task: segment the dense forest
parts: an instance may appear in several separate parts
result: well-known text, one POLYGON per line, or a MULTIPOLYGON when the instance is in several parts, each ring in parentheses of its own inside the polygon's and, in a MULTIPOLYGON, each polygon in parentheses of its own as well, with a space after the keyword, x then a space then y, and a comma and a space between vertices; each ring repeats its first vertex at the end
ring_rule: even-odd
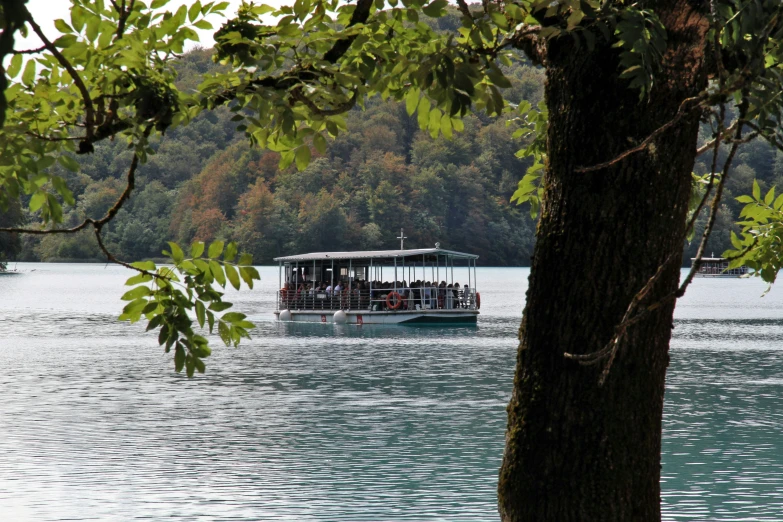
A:
MULTIPOLYGON (((415 117, 408 117, 404 104, 375 98, 346 115, 347 131, 330 143, 324 154, 312 147, 312 163, 301 173, 293 166, 280 171, 278 153, 251 147, 232 119, 233 114, 225 108, 203 114, 188 126, 170 129, 164 139, 153 145, 157 152, 139 171, 136 192, 103 233, 108 248, 122 259, 158 258, 168 239, 186 243, 218 239, 239 241, 259 264, 270 263, 274 256, 312 251, 395 248, 400 228, 404 228, 408 247, 429 247, 440 241, 441 247, 479 253, 481 264, 505 266, 529 265, 536 225, 527 208, 509 201, 528 163, 514 156, 523 143, 512 138, 514 128, 504 118, 494 119, 478 114, 466 117, 464 129, 451 140, 433 138, 419 130, 415 117)), ((125 171, 131 153, 121 141, 101 143, 92 155, 80 158, 81 168, 77 175, 59 167, 76 197, 76 205, 67 209, 63 227, 78 223, 86 217, 101 217, 123 191, 125 171)), ((758 139, 744 146, 735 161, 708 253, 721 254, 729 245, 729 234, 740 207, 733 197, 748 192, 755 177, 764 188, 774 185, 783 188, 783 155, 758 139)), ((103 260, 91 232, 74 235, 26 236, 19 250, 11 242, 0 237, 0 258, 30 261, 103 260)), ((543 98, 543 69, 518 64, 506 71, 513 85, 503 93, 512 104, 525 99, 535 105, 543 98)), ((216 68, 210 49, 196 49, 183 56, 178 64, 180 89, 196 89, 202 74, 216 68)), ((0 221, 17 221, 18 207, 0 213, 0 221)), ((708 153, 695 166, 697 174, 707 171, 708 153)), ((686 260, 695 253, 695 242, 686 248, 686 260)), ((31 226, 38 220, 27 213, 24 220, 31 226)), ((438 24, 455 23, 456 17, 445 17, 438 24)), ((710 139, 710 129, 703 128, 702 140, 710 139)))

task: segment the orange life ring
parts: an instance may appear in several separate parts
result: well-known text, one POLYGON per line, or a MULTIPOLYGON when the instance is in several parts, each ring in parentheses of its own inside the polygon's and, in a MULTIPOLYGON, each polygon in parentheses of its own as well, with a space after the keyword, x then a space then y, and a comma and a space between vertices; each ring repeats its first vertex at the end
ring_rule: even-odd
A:
POLYGON ((394 310, 398 309, 402 304, 402 296, 398 293, 393 291, 387 294, 386 300, 386 304, 389 309, 394 310), (392 297, 395 297, 395 303, 393 306, 391 302, 392 301, 392 297))
POLYGON ((480 293, 477 292, 476 295, 476 305, 477 309, 480 309, 481 305, 481 302, 480 293))

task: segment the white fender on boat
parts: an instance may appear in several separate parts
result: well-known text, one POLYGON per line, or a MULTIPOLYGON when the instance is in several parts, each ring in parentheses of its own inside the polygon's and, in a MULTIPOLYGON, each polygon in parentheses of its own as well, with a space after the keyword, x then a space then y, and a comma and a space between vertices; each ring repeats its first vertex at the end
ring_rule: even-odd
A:
POLYGON ((286 309, 282 310, 279 314, 279 318, 277 318, 281 321, 291 321, 292 319, 292 315, 290 311, 291 310, 286 309))
POLYGON ((336 311, 333 317, 333 322, 336 324, 345 324, 347 321, 347 315, 344 311, 340 310, 336 311))

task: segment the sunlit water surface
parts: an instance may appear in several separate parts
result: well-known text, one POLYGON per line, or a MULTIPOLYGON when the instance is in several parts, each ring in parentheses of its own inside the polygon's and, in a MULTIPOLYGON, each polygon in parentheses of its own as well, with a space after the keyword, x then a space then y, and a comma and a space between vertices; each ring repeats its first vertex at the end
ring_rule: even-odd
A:
MULTIPOLYGON (((207 374, 191 380, 173 372, 171 360, 142 326, 117 324, 126 270, 100 265, 18 264, 23 275, 0 279, 0 520, 127 520, 131 519, 348 521, 438 520, 463 521, 497 520, 495 489, 503 445, 505 406, 511 390, 517 329, 527 283, 528 269, 478 269, 483 312, 476 327, 345 327, 275 323, 272 314, 278 269, 264 268, 257 290, 232 295, 235 304, 259 325, 253 339, 237 349, 218 348, 208 360, 207 374)), ((783 291, 776 289, 762 299, 763 283, 751 280, 699 279, 677 307, 664 425, 663 504, 666 520, 783 520, 783 446, 781 392, 783 385, 783 291)), ((461 283, 468 275, 455 273, 461 283)))

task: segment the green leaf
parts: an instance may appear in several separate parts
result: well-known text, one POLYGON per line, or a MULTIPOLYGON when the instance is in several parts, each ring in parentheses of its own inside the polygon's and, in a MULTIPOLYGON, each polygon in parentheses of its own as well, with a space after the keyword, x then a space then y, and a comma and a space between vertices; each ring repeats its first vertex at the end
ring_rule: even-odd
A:
POLYGON ((174 359, 175 365, 175 371, 180 373, 184 366, 186 357, 185 349, 181 344, 177 343, 175 351, 175 355, 174 359))
POLYGON ((431 105, 429 99, 426 97, 422 97, 419 102, 417 110, 418 112, 418 122, 419 126, 422 130, 426 130, 428 126, 429 120, 430 109, 431 105))
POLYGON ((154 262, 150 261, 141 261, 137 262, 130 263, 132 267, 151 272, 156 270, 156 266, 154 262))
POLYGON ((192 23, 196 20, 200 13, 201 9, 201 4, 200 0, 196 0, 191 6, 188 12, 188 20, 192 23))
POLYGON ((208 258, 215 259, 219 258, 223 251, 224 247, 224 242, 218 240, 211 243, 208 249, 208 258))
POLYGON ((79 164, 76 160, 71 157, 67 155, 62 155, 58 157, 58 160, 62 166, 69 170, 73 172, 79 172, 79 164))
POLYGON ((218 325, 218 331, 219 335, 226 346, 230 346, 231 342, 231 333, 229 327, 226 323, 221 320, 218 325))
POLYGON ((158 9, 164 6, 169 3, 170 0, 153 0, 150 6, 151 9, 158 9))
POLYGON ((297 169, 300 171, 304 171, 310 163, 311 155, 311 151, 307 145, 303 145, 298 147, 296 151, 296 157, 295 157, 297 169))
POLYGON ((171 249, 171 257, 174 261, 177 264, 181 263, 184 259, 184 253, 181 248, 177 243, 171 242, 167 242, 171 249))
POLYGON ((34 82, 36 73, 36 65, 34 60, 28 60, 23 71, 21 80, 24 85, 32 86, 34 82))
MULTIPOLYGON (((148 301, 142 298, 140 298, 131 302, 123 308, 123 313, 129 315, 129 316, 137 314, 140 315, 145 306, 147 305, 148 301)), ((145 286, 141 288, 146 288, 145 286)))
POLYGON ((147 296, 151 294, 150 288, 146 286, 139 286, 125 293, 121 298, 121 300, 128 301, 133 301, 139 298, 147 296))
POLYGON ((434 0, 420 10, 425 14, 430 17, 436 18, 441 16, 445 13, 445 9, 448 4, 447 0, 434 0))
POLYGON ((60 19, 55 19, 54 24, 58 31, 59 31, 64 34, 69 34, 73 32, 73 30, 64 20, 60 19))
POLYGON ((451 118, 448 114, 444 113, 442 116, 440 124, 440 129, 443 135, 448 139, 452 139, 453 135, 452 130, 451 118))
POLYGON ((213 276, 220 286, 225 287, 226 281, 225 274, 221 266, 218 262, 214 260, 210 260, 209 263, 210 272, 213 276))
POLYGON ((149 331, 154 329, 158 327, 162 322, 165 316, 161 315, 155 315, 149 322, 147 327, 145 331, 149 331))
POLYGON ((205 364, 200 358, 196 357, 194 357, 193 361, 195 368, 199 373, 204 374, 205 372, 205 364))
POLYGON ((237 251, 237 244, 234 242, 229 242, 226 248, 224 256, 224 261, 232 261, 236 257, 237 251))
POLYGON ((85 16, 86 14, 84 9, 77 5, 72 7, 70 13, 72 26, 77 33, 83 29, 85 21, 85 16))
POLYGON ((148 282, 153 279, 152 275, 140 273, 128 279, 125 284, 127 286, 133 286, 139 284, 148 282))
POLYGON ((6 71, 9 78, 15 78, 19 74, 23 62, 21 54, 15 54, 11 59, 9 66, 6 71))
POLYGON ((754 200, 756 201, 760 201, 761 200, 760 191, 760 187, 757 180, 754 179, 753 184, 752 192, 754 200))
POLYGON ((412 88, 408 93, 406 97, 406 110, 408 115, 412 116, 419 104, 420 89, 416 88, 412 88))
POLYGON ((242 253, 239 258, 238 264, 241 265, 251 265, 252 263, 252 255, 248 253, 242 253))
POLYGON ((316 149, 320 154, 325 154, 327 150, 327 143, 325 137, 320 133, 316 133, 313 137, 313 144, 316 149))
POLYGON ((194 242, 191 246, 191 257, 194 258, 199 258, 203 253, 205 249, 205 243, 203 242, 194 242))
POLYGON ((246 317, 246 315, 238 312, 230 312, 225 314, 221 318, 221 320, 230 323, 235 323, 244 320, 246 317))
POLYGON ((773 186, 768 192, 765 197, 763 202, 767 205, 771 205, 774 199, 775 187, 773 186))
POLYGON ((239 270, 241 276, 250 289, 253 289, 253 280, 260 280, 260 276, 258 272, 254 267, 250 266, 242 266, 239 270))
POLYGON ((228 280, 235 289, 238 290, 240 289, 240 279, 237 270, 234 266, 229 264, 225 264, 224 267, 226 275, 228 280))
POLYGON ((233 304, 228 302, 222 301, 214 301, 216 302, 212 302, 209 306, 209 310, 215 311, 216 312, 220 312, 225 310, 233 306, 233 304))
POLYGON ((39 210, 43 205, 46 200, 46 193, 42 191, 36 191, 32 196, 29 203, 29 207, 31 212, 35 212, 39 210))
POLYGON ((203 328, 206 320, 206 310, 204 305, 202 301, 196 299, 195 306, 196 314, 198 323, 201 328, 203 328))
POLYGON ((503 14, 498 11, 492 11, 490 14, 493 22, 499 27, 504 30, 508 30, 508 22, 506 18, 503 14))

